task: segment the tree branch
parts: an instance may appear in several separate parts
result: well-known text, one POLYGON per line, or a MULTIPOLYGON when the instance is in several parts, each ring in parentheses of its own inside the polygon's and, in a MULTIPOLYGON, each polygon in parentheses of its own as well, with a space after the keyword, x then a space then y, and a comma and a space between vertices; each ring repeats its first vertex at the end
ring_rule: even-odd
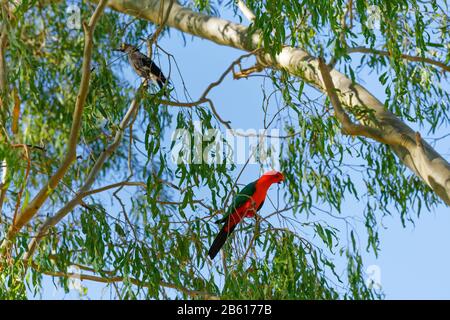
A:
MULTIPOLYGON (((171 11, 173 5, 175 1, 176 0, 169 0, 170 2, 168 9, 165 14, 163 19, 159 22, 159 26, 155 32, 152 36, 148 41, 149 47, 149 57, 151 57, 152 56, 151 51, 151 45, 156 42, 156 41, 164 28, 165 27, 171 11)), ((160 8, 161 13, 160 17, 162 17, 164 10, 163 12, 164 7, 163 6, 166 0, 162 0, 160 8)))
MULTIPOLYGON (((8 20, 7 17, 8 13, 7 6, 7 1, 2 0, 1 4, 1 10, 2 22, 0 26, 0 95, 6 94, 7 72, 7 68, 5 56, 5 52, 8 40, 7 26, 6 25, 8 20)), ((0 104, 0 106, 3 110, 3 104, 0 104)))
POLYGON ((27 165, 25 173, 24 181, 22 184, 18 193, 16 203, 12 224, 13 225, 15 224, 19 208, 20 208, 21 198, 25 187, 26 187, 28 179, 29 174, 31 170, 31 159, 29 153, 29 148, 28 146, 23 144, 18 144, 20 145, 13 145, 13 147, 15 147, 19 146, 23 148, 27 162, 27 165))
MULTIPOLYGON (((2 0, 0 9, 1 11, 2 21, 0 25, 0 129, 1 127, 5 128, 6 113, 5 104, 6 106, 7 80, 7 67, 5 55, 6 55, 6 48, 8 40, 7 34, 8 35, 6 26, 7 22, 7 1, 2 0)), ((6 160, 2 159, 2 163, 5 167, 1 170, 4 174, 0 182, 0 221, 1 219, 2 210, 7 188, 6 183, 6 179, 7 165, 6 160)), ((0 130, 0 139, 2 135, 0 130)))
POLYGON ((82 195, 84 197, 103 192, 108 190, 117 188, 125 186, 139 186, 147 189, 147 185, 143 182, 136 182, 122 181, 124 182, 120 182, 109 185, 96 189, 84 192, 82 195))
POLYGON ((24 260, 27 261, 31 258, 37 246, 42 238, 50 228, 54 226, 62 219, 74 209, 77 205, 81 204, 83 197, 87 196, 94 182, 105 162, 116 150, 120 145, 125 130, 128 126, 134 115, 138 110, 141 91, 146 87, 142 84, 139 89, 127 112, 121 122, 116 133, 114 140, 100 155, 97 159, 82 187, 80 188, 75 197, 68 202, 53 216, 48 218, 39 228, 37 236, 33 238, 29 244, 27 254, 26 252, 24 260))
POLYGON ((207 97, 211 90, 221 84, 225 78, 229 73, 233 71, 235 66, 240 64, 243 59, 255 54, 257 51, 256 49, 255 51, 241 56, 231 63, 229 67, 223 72, 219 79, 215 81, 208 85, 208 86, 204 91, 198 100, 193 102, 181 102, 165 100, 160 100, 159 103, 164 105, 178 107, 184 107, 189 108, 197 106, 203 103, 208 103, 213 113, 216 117, 226 128, 231 130, 230 121, 223 120, 217 111, 212 101, 207 97))
POLYGON ((416 147, 415 141, 411 139, 407 136, 392 131, 391 135, 387 135, 379 128, 371 127, 366 125, 356 124, 352 122, 352 121, 343 108, 339 99, 329 71, 328 66, 322 58, 319 58, 319 69, 321 73, 326 92, 334 109, 336 118, 342 125, 342 133, 353 136, 363 136, 391 146, 399 146, 404 147, 410 150, 416 147))
POLYGON ((4 240, 0 248, 0 255, 4 250, 9 251, 10 245, 19 230, 30 221, 57 186, 73 162, 76 158, 76 148, 78 141, 79 134, 81 126, 81 121, 85 103, 89 88, 89 83, 91 71, 91 61, 93 45, 93 33, 97 22, 105 9, 108 0, 101 0, 94 12, 88 24, 83 23, 85 35, 85 42, 83 58, 82 73, 82 77, 73 115, 72 125, 69 138, 66 156, 58 169, 50 178, 48 182, 22 211, 18 215, 15 223, 11 225, 4 240))
MULTIPOLYGON (((109 284, 117 282, 124 282, 124 277, 114 275, 114 272, 108 271, 101 271, 101 273, 110 275, 107 277, 103 277, 87 274, 83 274, 63 272, 44 270, 34 263, 30 266, 38 272, 47 275, 55 277, 74 278, 82 280, 86 280, 103 283, 109 284)), ((160 281, 159 285, 166 288, 174 289, 183 293, 192 298, 196 298, 201 297, 205 299, 215 300, 219 300, 219 297, 206 292, 196 290, 192 290, 173 284, 164 281, 160 281)), ((154 287, 154 284, 150 283, 143 282, 135 278, 127 277, 127 281, 135 285, 142 287, 154 287)), ((84 266, 76 264, 72 264, 82 270, 91 272, 95 273, 94 269, 84 266)))
MULTIPOLYGON (((430 64, 436 66, 440 68, 444 71, 446 72, 450 72, 450 66, 442 62, 432 59, 424 57, 414 56, 405 54, 401 54, 400 57, 406 60, 416 62, 421 62, 430 64)), ((391 56, 391 54, 387 51, 380 50, 368 48, 360 46, 361 47, 359 47, 348 48, 347 51, 350 55, 350 53, 366 53, 385 56, 391 56)))
POLYGON ((237 5, 240 10, 245 17, 251 22, 253 22, 254 21, 256 17, 255 15, 242 0, 238 0, 237 3, 237 5))

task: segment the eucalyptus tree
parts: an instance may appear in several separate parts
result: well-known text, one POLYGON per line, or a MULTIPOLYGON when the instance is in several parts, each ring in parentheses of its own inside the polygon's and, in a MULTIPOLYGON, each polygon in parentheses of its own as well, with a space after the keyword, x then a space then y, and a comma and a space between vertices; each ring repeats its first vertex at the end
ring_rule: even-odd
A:
MULTIPOLYGON (((448 3, 444 1, 369 1, 365 0, 305 1, 272 0, 258 1, 93 0, 85 2, 2 0, 0 39, 1 144, 2 176, 0 187, 0 268, 0 298, 24 298, 41 290, 43 276, 57 277, 60 286, 69 291, 71 277, 103 283, 114 289, 114 298, 194 298, 369 299, 382 297, 382 293, 365 281, 361 250, 368 249, 378 254, 380 216, 397 213, 404 222, 423 209, 450 203, 450 164, 425 140, 428 133, 436 135, 448 124, 450 59, 448 3), (233 119, 224 120, 218 103, 209 94, 233 74, 234 79, 264 77, 266 85, 261 87, 263 106, 251 106, 264 116, 264 130, 279 126, 280 153, 275 154, 286 179, 282 198, 271 213, 245 223, 224 249, 220 262, 211 262, 206 253, 215 233, 214 220, 226 210, 248 164, 238 167, 229 158, 229 145, 214 155, 224 161, 172 161, 170 153, 179 144, 170 133, 179 129, 193 136, 206 131, 233 132, 233 119), (138 88, 127 83, 120 71, 121 62, 112 50, 124 42, 143 45, 150 57, 156 53, 169 57, 172 76, 181 69, 172 55, 159 45, 161 39, 182 43, 190 35, 244 51, 226 70, 217 70, 217 80, 209 85, 198 99, 190 97, 183 81, 168 85, 169 97, 143 84, 138 88), (346 201, 359 201, 364 209, 354 215, 364 220, 366 245, 362 246, 353 221, 342 209, 346 201), (371 92, 373 82, 384 87, 384 101, 371 92), (224 9, 234 12, 233 22, 220 17, 224 9), (174 36, 173 30, 181 31, 184 39, 174 36)), ((206 142, 191 145, 188 153, 201 153, 206 142)), ((434 136, 436 144, 447 141, 434 136)))

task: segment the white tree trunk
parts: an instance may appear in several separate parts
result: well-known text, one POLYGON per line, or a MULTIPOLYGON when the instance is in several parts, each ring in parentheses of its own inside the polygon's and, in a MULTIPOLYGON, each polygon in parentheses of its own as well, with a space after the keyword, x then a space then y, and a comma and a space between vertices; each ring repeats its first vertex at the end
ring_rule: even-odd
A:
MULTIPOLYGON (((446 204, 450 206, 450 164, 398 117, 386 110, 381 102, 363 87, 354 83, 348 78, 337 70, 331 70, 331 75, 334 85, 340 93, 340 99, 344 107, 364 106, 373 110, 384 136, 388 137, 392 135, 401 136, 405 143, 397 144, 390 144, 390 146, 402 162, 427 183, 446 204)), ((197 13, 174 2, 166 24, 183 32, 227 46, 247 51, 252 51, 258 48, 260 37, 257 33, 249 34, 247 27, 219 18, 197 13)), ((269 55, 260 56, 258 61, 267 67, 285 70, 324 92, 325 90, 318 66, 318 60, 299 48, 284 47, 281 53, 274 58, 269 55)), ((162 21, 170 4, 170 0, 110 0, 108 5, 114 10, 150 21, 157 24, 162 21), (164 8, 162 15, 161 4, 164 8)))

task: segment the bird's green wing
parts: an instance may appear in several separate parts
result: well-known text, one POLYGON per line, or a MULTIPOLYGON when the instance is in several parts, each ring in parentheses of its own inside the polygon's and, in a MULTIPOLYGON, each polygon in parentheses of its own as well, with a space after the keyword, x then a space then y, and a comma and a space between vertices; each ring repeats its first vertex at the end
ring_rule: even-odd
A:
POLYGON ((241 191, 238 191, 238 192, 234 198, 232 203, 225 216, 220 220, 216 222, 219 223, 225 222, 229 215, 234 212, 234 211, 240 207, 245 204, 245 202, 249 200, 251 196, 255 193, 256 189, 256 181, 250 183, 244 187, 241 191))

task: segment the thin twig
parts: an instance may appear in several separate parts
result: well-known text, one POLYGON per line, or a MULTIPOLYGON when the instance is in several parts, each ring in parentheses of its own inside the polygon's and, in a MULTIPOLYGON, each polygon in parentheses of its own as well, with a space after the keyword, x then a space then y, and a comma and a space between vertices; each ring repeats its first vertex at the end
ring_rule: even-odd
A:
MULTIPOLYGON (((83 274, 64 272, 43 270, 41 267, 34 263, 32 263, 31 267, 40 273, 55 277, 74 278, 82 280, 88 280, 103 283, 109 284, 117 282, 122 282, 125 280, 124 277, 114 275, 114 272, 110 271, 101 271, 100 273, 109 275, 109 277, 103 277, 87 274, 83 274)), ((195 298, 201 297, 206 299, 217 300, 220 298, 207 292, 192 290, 173 284, 164 281, 160 281, 159 285, 166 288, 174 289, 183 293, 190 297, 195 298)), ((147 283, 131 277, 127 277, 127 281, 137 286, 144 287, 154 287, 154 283, 147 283)), ((96 272, 94 269, 77 264, 73 264, 82 270, 90 272, 96 272)))
POLYGON ((226 129, 232 129, 230 125, 230 121, 226 121, 221 118, 211 100, 207 97, 211 90, 221 84, 227 75, 234 70, 234 67, 239 64, 243 59, 255 54, 257 50, 248 53, 243 55, 231 63, 229 67, 223 72, 219 79, 215 81, 208 85, 208 86, 198 100, 193 102, 181 102, 165 100, 160 100, 159 103, 164 105, 178 107, 188 107, 188 108, 197 106, 203 103, 208 103, 213 113, 220 122, 225 125, 226 129))
MULTIPOLYGON (((446 72, 450 72, 450 66, 440 61, 435 60, 430 58, 415 56, 405 54, 401 54, 400 57, 406 60, 416 62, 421 62, 430 64, 436 66, 440 68, 444 71, 446 72)), ((348 53, 366 53, 378 55, 386 56, 390 57, 392 55, 390 52, 386 51, 369 48, 361 46, 357 47, 349 48, 347 50, 348 53)))

